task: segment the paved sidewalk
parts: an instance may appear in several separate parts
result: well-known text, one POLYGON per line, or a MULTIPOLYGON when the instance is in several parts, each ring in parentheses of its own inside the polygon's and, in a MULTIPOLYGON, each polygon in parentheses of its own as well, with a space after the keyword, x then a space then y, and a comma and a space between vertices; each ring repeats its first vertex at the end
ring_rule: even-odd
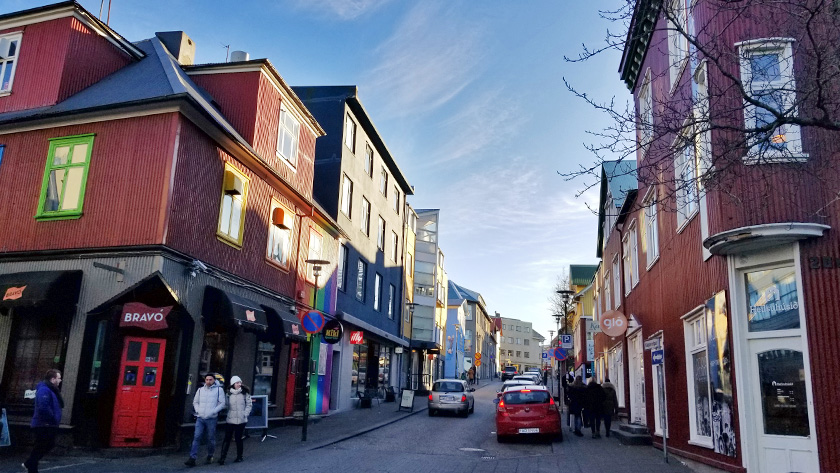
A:
MULTIPOLYGON (((427 410, 426 397, 415 397, 413 412, 403 409, 398 411, 399 402, 374 402, 371 408, 356 408, 331 414, 327 416, 310 416, 306 442, 301 441, 302 425, 290 425, 268 429, 268 434, 278 437, 261 440, 261 430, 249 430, 251 437, 245 441, 244 448, 245 457, 252 459, 266 458, 294 451, 308 451, 322 448, 363 434, 427 410)), ((56 470, 63 472, 83 471, 87 473, 113 471, 118 467, 121 471, 131 470, 134 465, 138 471, 175 471, 184 469, 183 461, 188 457, 188 451, 170 452, 161 450, 148 456, 114 458, 113 451, 109 449, 100 454, 75 452, 71 455, 49 455, 41 462, 40 471, 56 470)), ((4 455, 0 449, 0 472, 23 471, 20 465, 28 455, 29 449, 4 455)), ((221 448, 223 428, 217 432, 217 458, 221 448)), ((480 380, 477 389, 481 389, 491 384, 493 380, 480 380)), ((235 456, 235 445, 231 445, 228 455, 230 462, 235 456)), ((202 446, 199 452, 199 463, 206 454, 206 447, 202 446)))

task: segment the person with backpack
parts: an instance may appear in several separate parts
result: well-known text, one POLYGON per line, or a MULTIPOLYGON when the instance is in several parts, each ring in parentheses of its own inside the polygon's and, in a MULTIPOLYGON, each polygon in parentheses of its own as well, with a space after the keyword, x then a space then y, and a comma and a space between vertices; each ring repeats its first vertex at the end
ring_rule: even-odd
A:
POLYGON ((618 402, 615 386, 611 383, 609 378, 607 377, 602 385, 605 394, 605 398, 602 407, 602 414, 606 433, 606 437, 610 437, 610 433, 612 417, 617 414, 618 402))
POLYGON ((214 373, 208 373, 204 375, 205 384, 196 390, 193 402, 194 412, 196 419, 194 437, 189 458, 184 464, 190 467, 195 466, 201 439, 206 433, 208 449, 206 464, 213 464, 216 443, 215 434, 218 418, 218 414, 225 408, 225 394, 222 386, 218 384, 214 373))
POLYGON ((28 473, 38 473, 38 462, 54 447, 60 424, 64 402, 59 389, 62 379, 61 371, 55 369, 51 369, 46 372, 44 379, 37 385, 35 399, 35 410, 30 424, 35 437, 35 443, 29 458, 22 464, 28 473))
POLYGON ((231 385, 228 395, 228 409, 226 421, 225 435, 219 461, 219 465, 224 465, 225 461, 232 437, 235 438, 237 454, 234 462, 243 462, 243 435, 247 421, 252 409, 252 401, 249 388, 242 384, 240 376, 231 376, 231 385))

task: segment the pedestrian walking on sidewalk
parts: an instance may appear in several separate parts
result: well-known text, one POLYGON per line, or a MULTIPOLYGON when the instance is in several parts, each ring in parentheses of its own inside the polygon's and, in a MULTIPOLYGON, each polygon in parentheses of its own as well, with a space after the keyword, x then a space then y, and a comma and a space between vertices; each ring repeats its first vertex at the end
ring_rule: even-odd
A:
POLYGON ((581 376, 576 376, 573 383, 568 387, 569 397, 569 415, 574 417, 574 434, 577 436, 584 436, 581 431, 582 423, 582 408, 583 410, 586 394, 586 386, 583 384, 581 376))
POLYGON ((46 372, 44 380, 39 383, 36 388, 35 407, 33 417, 30 424, 35 437, 34 447, 29 457, 23 464, 28 473, 38 473, 38 463, 54 446, 61 419, 64 402, 59 389, 62 379, 61 371, 55 369, 51 369, 46 372))
POLYGON ((617 414, 618 402, 615 386, 611 383, 609 378, 607 377, 602 385, 605 394, 605 398, 602 407, 602 414, 606 433, 606 437, 610 437, 610 434, 612 417, 617 414))
POLYGON ((475 383, 476 368, 474 365, 470 367, 467 374, 468 380, 468 384, 470 385, 474 385, 475 383))
POLYGON ((240 377, 236 376, 232 376, 228 397, 228 408, 226 420, 225 436, 223 442, 219 461, 219 465, 224 465, 232 436, 235 440, 237 453, 234 463, 243 461, 243 435, 247 421, 252 409, 252 401, 250 391, 247 386, 243 385, 240 377))
POLYGON ((597 438, 601 438, 600 431, 601 420, 603 408, 603 404, 605 399, 605 393, 601 385, 597 383, 597 379, 593 376, 586 387, 586 396, 585 409, 589 418, 589 423, 591 430, 593 439, 597 438))
POLYGON ((196 422, 194 436, 189 458, 184 464, 191 467, 196 465, 196 459, 202 437, 206 434, 208 449, 206 464, 213 463, 216 441, 215 437, 218 415, 225 407, 225 396, 223 387, 217 383, 214 373, 207 373, 204 378, 205 384, 196 390, 193 402, 194 412, 196 422))

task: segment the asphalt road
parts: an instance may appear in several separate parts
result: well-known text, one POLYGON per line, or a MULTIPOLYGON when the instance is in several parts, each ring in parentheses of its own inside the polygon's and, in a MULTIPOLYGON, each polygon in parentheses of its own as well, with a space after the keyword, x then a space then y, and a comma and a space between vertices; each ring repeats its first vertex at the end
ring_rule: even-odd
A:
MULTIPOLYGON (((592 439, 588 437, 576 437, 566 432, 562 443, 546 439, 498 444, 495 435, 495 392, 500 383, 496 382, 475 391, 475 412, 466 418, 446 414, 430 417, 423 411, 366 433, 314 450, 312 445, 289 439, 269 440, 258 449, 253 439, 246 444, 246 462, 221 466, 214 464, 188 468, 183 465, 184 453, 137 458, 114 459, 53 457, 42 465, 41 471, 97 473, 147 473, 173 471, 196 473, 217 472, 237 472, 260 473, 264 472, 441 473, 515 472, 616 473, 688 473, 692 471, 675 459, 665 464, 661 451, 650 447, 634 447, 621 445, 615 438, 592 439)), ((425 398, 418 398, 415 405, 419 408, 425 407, 425 398)), ((2 462, 4 472, 10 462, 2 462)))

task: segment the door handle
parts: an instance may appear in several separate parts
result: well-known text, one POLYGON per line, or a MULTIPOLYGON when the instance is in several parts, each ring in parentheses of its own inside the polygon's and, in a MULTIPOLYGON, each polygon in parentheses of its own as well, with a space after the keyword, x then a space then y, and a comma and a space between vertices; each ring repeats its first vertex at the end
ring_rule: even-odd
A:
POLYGON ((159 397, 158 395, 155 395, 151 397, 151 399, 155 399, 159 397))

